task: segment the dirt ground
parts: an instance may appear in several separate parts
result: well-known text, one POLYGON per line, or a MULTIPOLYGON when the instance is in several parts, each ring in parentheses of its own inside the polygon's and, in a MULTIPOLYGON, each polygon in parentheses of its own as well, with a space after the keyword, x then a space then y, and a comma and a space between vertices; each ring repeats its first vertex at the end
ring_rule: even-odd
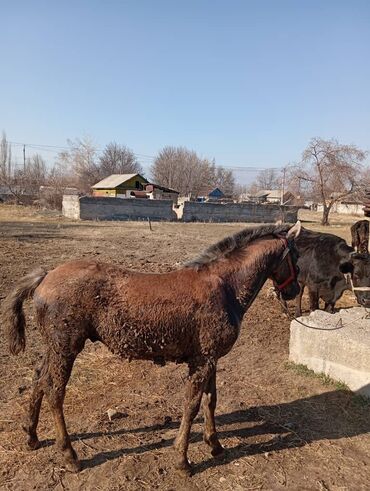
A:
MULTIPOLYGON (((187 479, 173 470, 172 442, 178 428, 182 409, 182 386, 186 373, 186 366, 169 364, 162 368, 147 362, 120 360, 99 343, 88 345, 76 361, 65 400, 65 414, 74 447, 83 463, 83 470, 77 475, 64 470, 54 445, 54 429, 46 401, 42 409, 39 427, 42 448, 34 452, 28 450, 21 426, 27 409, 33 370, 43 352, 42 342, 32 320, 32 308, 26 307, 28 324, 26 352, 16 358, 9 355, 6 341, 0 325, 0 488, 8 490, 206 490, 364 490, 370 488, 370 415, 369 406, 338 385, 324 384, 322 380, 297 371, 288 366, 289 322, 274 299, 268 297, 268 284, 259 295, 245 317, 240 337, 233 349, 219 364, 217 421, 220 440, 227 450, 223 459, 213 459, 202 439, 202 415, 198 417, 192 431, 189 456, 194 465, 194 475, 187 479), (119 417, 109 422, 107 409, 117 409, 119 417)), ((73 258, 94 257, 142 271, 169 271, 221 238, 240 229, 242 224, 203 224, 153 223, 151 232, 146 222, 76 222, 26 208, 0 205, 0 301, 20 277, 39 265, 50 268, 73 258)), ((349 225, 357 219, 346 216, 328 230, 349 240, 349 225)), ((352 295, 346 293, 340 302, 342 306, 355 305, 352 295)), ((321 229, 316 223, 310 222, 307 227, 321 229)), ((302 218, 317 219, 316 215, 305 214, 302 218)))

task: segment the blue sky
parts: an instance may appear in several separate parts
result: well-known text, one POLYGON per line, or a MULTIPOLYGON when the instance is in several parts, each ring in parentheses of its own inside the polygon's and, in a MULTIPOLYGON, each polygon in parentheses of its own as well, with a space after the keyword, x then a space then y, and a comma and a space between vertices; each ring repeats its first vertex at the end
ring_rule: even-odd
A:
MULTIPOLYGON (((67 139, 90 135, 100 147, 113 140, 127 145, 139 154, 154 155, 165 145, 182 145, 195 150, 202 156, 216 159, 217 164, 228 166, 278 167, 297 160, 311 137, 337 138, 341 143, 353 143, 370 150, 370 1, 315 0, 277 1, 198 0, 64 1, 0 1, 1 25, 0 130, 4 129, 10 141, 64 146, 67 139)), ((52 162, 55 154, 51 151, 43 154, 52 162)), ((245 181, 249 173, 239 173, 245 181)), ((151 160, 143 158, 144 166, 151 160)))

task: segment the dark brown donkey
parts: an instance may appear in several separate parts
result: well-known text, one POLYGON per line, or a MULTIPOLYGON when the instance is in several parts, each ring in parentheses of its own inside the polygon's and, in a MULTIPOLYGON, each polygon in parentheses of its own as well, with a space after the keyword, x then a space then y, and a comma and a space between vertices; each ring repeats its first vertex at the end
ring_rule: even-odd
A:
POLYGON ((351 226, 352 248, 357 252, 363 254, 369 254, 368 248, 369 244, 369 220, 360 220, 351 226))
POLYGON ((150 360, 163 364, 167 361, 188 363, 190 374, 186 383, 184 411, 179 431, 175 441, 176 467, 188 473, 190 469, 187 454, 191 425, 198 412, 203 393, 205 423, 204 440, 211 447, 213 455, 220 454, 223 449, 217 437, 214 418, 216 402, 216 366, 218 359, 229 352, 238 337, 243 316, 268 278, 271 278, 285 299, 292 299, 299 293, 296 264, 297 254, 293 240, 300 232, 300 222, 292 227, 272 225, 243 230, 210 247, 199 257, 178 270, 164 274, 146 274, 129 271, 116 266, 88 260, 68 262, 49 272, 35 272, 25 277, 5 301, 4 319, 7 327, 11 353, 16 354, 25 349, 25 321, 22 304, 24 300, 33 295, 37 323, 46 345, 46 352, 40 368, 36 372, 26 428, 29 446, 34 450, 40 445, 36 432, 42 400, 45 393, 54 417, 56 430, 56 440, 70 469, 78 471, 81 466, 68 435, 63 413, 65 390, 75 359, 83 348, 86 340, 101 341, 113 352, 123 357, 150 360))

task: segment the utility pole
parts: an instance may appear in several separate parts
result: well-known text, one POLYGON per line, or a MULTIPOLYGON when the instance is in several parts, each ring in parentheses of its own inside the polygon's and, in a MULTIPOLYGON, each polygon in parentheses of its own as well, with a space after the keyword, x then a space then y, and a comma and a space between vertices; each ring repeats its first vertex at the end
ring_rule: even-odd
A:
POLYGON ((23 158, 24 170, 24 174, 26 170, 26 146, 24 143, 23 148, 23 158))
POLYGON ((8 152, 8 178, 10 179, 12 172, 12 157, 11 150, 11 146, 9 143, 8 152))
POLYGON ((284 166, 283 171, 282 185, 281 196, 281 205, 285 204, 284 203, 285 185, 286 173, 286 169, 284 166))

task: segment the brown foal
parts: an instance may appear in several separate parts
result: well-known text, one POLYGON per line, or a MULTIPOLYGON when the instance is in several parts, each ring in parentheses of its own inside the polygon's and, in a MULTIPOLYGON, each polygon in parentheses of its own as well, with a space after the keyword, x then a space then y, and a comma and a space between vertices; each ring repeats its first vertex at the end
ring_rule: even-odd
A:
POLYGON ((30 448, 35 449, 40 445, 36 432, 42 400, 45 394, 52 411, 56 429, 56 441, 70 468, 76 471, 82 468, 70 441, 63 414, 63 405, 66 387, 75 359, 83 348, 86 340, 102 342, 113 352, 123 357, 150 360, 160 364, 168 362, 188 363, 189 375, 186 383, 183 416, 175 443, 176 467, 190 474, 190 466, 187 455, 191 425, 198 412, 203 394, 203 408, 205 420, 204 440, 211 448, 212 455, 219 455, 223 450, 217 436, 214 417, 216 404, 216 367, 218 359, 229 352, 238 337, 243 316, 268 278, 271 278, 285 299, 294 298, 299 292, 296 264, 297 255, 293 240, 300 232, 300 222, 292 227, 272 225, 246 229, 208 248, 203 254, 180 269, 164 274, 145 274, 126 270, 120 267, 91 260, 66 263, 49 272, 39 271, 26 276, 6 299, 3 319, 6 323, 11 354, 16 354, 25 349, 25 320, 23 312, 23 301, 33 295, 37 323, 46 345, 46 351, 40 368, 36 370, 26 429, 30 448))

